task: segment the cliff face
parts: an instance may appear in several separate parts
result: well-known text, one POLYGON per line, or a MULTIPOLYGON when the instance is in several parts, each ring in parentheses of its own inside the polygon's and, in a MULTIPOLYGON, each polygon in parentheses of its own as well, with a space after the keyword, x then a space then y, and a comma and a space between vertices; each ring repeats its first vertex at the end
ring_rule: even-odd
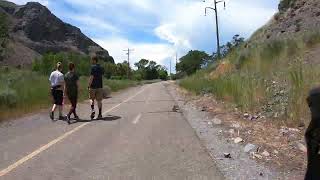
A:
POLYGON ((314 31, 320 31, 320 0, 281 0, 279 7, 279 12, 274 16, 272 20, 257 32, 252 38, 256 40, 275 39, 283 37, 289 37, 299 33, 314 31))
POLYGON ((87 55, 91 55, 95 54, 105 61, 113 62, 113 58, 109 55, 108 51, 104 49, 94 42, 80 31, 80 29, 64 22, 51 13, 45 6, 35 2, 30 2, 25 5, 21 6, 16 5, 10 2, 0 0, 0 13, 5 15, 8 28, 8 35, 6 46, 6 52, 2 61, 2 64, 13 65, 19 65, 30 64, 34 58, 43 54, 51 52, 55 53, 60 52, 73 52, 87 55))

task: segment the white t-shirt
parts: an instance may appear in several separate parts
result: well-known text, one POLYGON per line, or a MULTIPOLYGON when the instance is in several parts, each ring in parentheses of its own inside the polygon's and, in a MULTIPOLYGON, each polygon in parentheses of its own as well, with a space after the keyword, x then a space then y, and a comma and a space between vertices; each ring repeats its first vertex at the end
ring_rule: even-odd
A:
POLYGON ((56 70, 57 71, 53 71, 50 76, 49 78, 50 84, 51 82, 51 87, 53 87, 59 85, 63 85, 64 81, 64 76, 60 71, 56 70))

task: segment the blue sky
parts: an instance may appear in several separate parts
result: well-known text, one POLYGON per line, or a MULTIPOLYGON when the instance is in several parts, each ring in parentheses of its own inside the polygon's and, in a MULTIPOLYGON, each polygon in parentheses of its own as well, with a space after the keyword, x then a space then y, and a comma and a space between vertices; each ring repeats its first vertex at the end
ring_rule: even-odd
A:
MULTIPOLYGON (((123 49, 130 48, 134 49, 132 56, 132 62, 138 61, 142 58, 153 60, 168 67, 170 60, 174 58, 176 52, 181 56, 194 49, 205 51, 210 54, 216 49, 215 28, 215 23, 213 11, 209 12, 208 16, 204 16, 204 7, 213 5, 213 0, 208 0, 204 2, 201 0, 39 0, 37 1, 46 6, 58 17, 67 22, 80 28, 82 32, 106 49, 115 58, 116 62, 121 62, 127 58, 123 49)), ((221 3, 219 7, 220 34, 222 43, 229 41, 235 33, 247 38, 257 29, 268 22, 276 11, 279 0, 226 0, 226 7, 225 11, 221 3)), ((28 0, 12 0, 18 4, 25 4, 28 0)))

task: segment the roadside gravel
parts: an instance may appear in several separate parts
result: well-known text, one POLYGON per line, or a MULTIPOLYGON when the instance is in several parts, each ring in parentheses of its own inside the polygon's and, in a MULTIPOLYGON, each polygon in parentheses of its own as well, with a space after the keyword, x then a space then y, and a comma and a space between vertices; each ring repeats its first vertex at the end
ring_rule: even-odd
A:
MULTIPOLYGON (((223 119, 212 119, 208 113, 195 105, 190 101, 185 101, 186 98, 177 90, 177 86, 172 83, 167 83, 167 89, 175 100, 178 107, 186 119, 195 131, 197 135, 220 170, 224 175, 226 179, 235 180, 254 180, 279 179, 283 180, 288 179, 301 179, 302 177, 295 176, 292 172, 284 173, 286 172, 280 172, 275 168, 266 167, 264 164, 257 161, 250 157, 250 153, 246 153, 244 149, 247 143, 239 143, 240 139, 238 138, 236 143, 225 137, 224 134, 230 132, 230 128, 223 125, 223 119)), ((259 159, 259 156, 255 157, 259 159)))

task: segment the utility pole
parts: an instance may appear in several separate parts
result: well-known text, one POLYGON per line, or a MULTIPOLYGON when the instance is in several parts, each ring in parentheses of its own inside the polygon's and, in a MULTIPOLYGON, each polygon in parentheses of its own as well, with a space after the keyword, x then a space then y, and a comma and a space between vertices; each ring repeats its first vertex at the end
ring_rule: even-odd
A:
POLYGON ((125 50, 122 51, 125 51, 127 55, 128 58, 127 59, 128 66, 127 73, 127 78, 130 79, 130 52, 134 51, 134 49, 129 49, 129 48, 125 50))
MULTIPOLYGON (((219 0, 221 1, 214 0, 214 8, 212 7, 206 7, 205 10, 205 17, 207 14, 207 9, 211 9, 215 11, 216 28, 216 32, 217 44, 217 51, 218 59, 220 59, 221 55, 220 48, 220 44, 219 29, 218 15, 218 11, 217 4, 223 2, 224 4, 224 9, 226 6, 226 4, 224 0, 219 0)), ((205 1, 206 0, 202 1, 205 2, 205 1)))
POLYGON ((172 80, 172 70, 171 72, 172 66, 172 61, 170 57, 170 80, 172 80))

